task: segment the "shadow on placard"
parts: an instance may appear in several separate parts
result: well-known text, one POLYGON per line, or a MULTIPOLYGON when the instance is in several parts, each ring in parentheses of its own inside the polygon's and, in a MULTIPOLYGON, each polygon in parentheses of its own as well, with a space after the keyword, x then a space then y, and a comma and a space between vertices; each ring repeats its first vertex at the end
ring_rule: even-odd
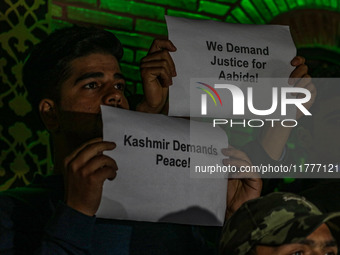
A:
POLYGON ((104 218, 114 218, 116 217, 125 219, 128 218, 128 214, 126 210, 122 204, 114 200, 112 200, 104 196, 102 196, 101 205, 101 213, 102 211, 101 217, 104 218), (107 212, 107 214, 103 213, 106 212, 107 212))
POLYGON ((221 226, 222 224, 212 213, 205 209, 201 208, 197 206, 193 206, 183 210, 167 214, 158 220, 158 222, 167 222, 183 224, 196 225, 217 226, 221 226))

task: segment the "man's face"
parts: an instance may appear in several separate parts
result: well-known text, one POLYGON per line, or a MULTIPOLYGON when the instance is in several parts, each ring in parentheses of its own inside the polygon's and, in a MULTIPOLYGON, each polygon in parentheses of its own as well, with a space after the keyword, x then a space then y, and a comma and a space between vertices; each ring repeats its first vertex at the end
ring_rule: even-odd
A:
POLYGON ((117 59, 113 56, 108 54, 95 53, 84 57, 77 58, 70 62, 70 77, 61 85, 60 98, 60 103, 58 108, 59 122, 60 127, 59 131, 65 136, 75 145, 82 143, 92 138, 98 137, 102 136, 102 129, 100 111, 100 105, 106 105, 125 109, 129 109, 128 101, 124 95, 125 81, 120 69, 117 59))
POLYGON ((306 239, 299 243, 290 244, 282 245, 277 247, 269 246, 256 246, 256 255, 301 255, 336 255, 338 252, 337 244, 330 231, 326 224, 322 224, 319 228, 316 229, 313 233, 306 237, 306 239))
POLYGON ((97 53, 75 59, 70 63, 71 69, 71 76, 61 85, 61 109, 65 111, 88 113, 92 113, 96 114, 100 113, 100 105, 108 105, 121 108, 128 109, 129 107, 127 100, 124 95, 125 81, 120 69, 117 59, 113 56, 108 54, 101 54, 97 53))

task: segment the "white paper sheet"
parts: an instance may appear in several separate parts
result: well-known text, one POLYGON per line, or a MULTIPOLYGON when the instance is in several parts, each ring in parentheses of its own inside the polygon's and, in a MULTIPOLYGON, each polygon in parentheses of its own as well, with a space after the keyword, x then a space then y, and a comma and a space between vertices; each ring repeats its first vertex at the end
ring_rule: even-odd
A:
MULTIPOLYGON (((166 16, 166 20, 168 28, 169 38, 177 48, 176 52, 171 53, 173 59, 176 66, 177 76, 173 80, 173 84, 170 88, 169 97, 170 106, 169 107, 169 116, 193 116, 197 117, 201 116, 199 111, 195 111, 198 107, 192 105, 195 109, 190 109, 190 101, 197 97, 197 93, 193 95, 192 91, 197 92, 197 83, 190 80, 200 78, 211 79, 220 83, 233 84, 242 87, 257 87, 261 86, 261 78, 284 78, 287 80, 293 69, 290 62, 296 54, 296 49, 290 34, 289 27, 276 25, 256 25, 232 24, 207 20, 195 20, 166 16), (220 60, 221 65, 217 64, 220 60)), ((232 106, 230 100, 222 105, 227 113, 224 117, 235 117, 227 112, 232 106)), ((270 101, 271 98, 264 95, 261 99, 270 101)), ((271 86, 277 85, 281 86, 288 85, 286 84, 271 84, 271 86)), ((209 117, 222 117, 213 115, 208 113, 209 117)), ((217 89, 220 94, 221 90, 217 89)))
POLYGON ((220 150, 228 146, 227 136, 222 129, 214 128, 209 124, 193 122, 184 119, 167 117, 163 115, 140 113, 106 106, 102 106, 103 130, 103 139, 109 141, 114 141, 117 146, 114 150, 106 153, 116 161, 119 169, 115 180, 105 182, 101 204, 97 213, 98 217, 106 218, 158 222, 171 222, 176 223, 219 226, 223 224, 226 205, 226 198, 227 182, 225 174, 219 176, 220 178, 206 178, 202 175, 191 176, 190 170, 194 168, 194 164, 212 164, 221 163, 222 157, 220 150), (187 152, 188 144, 195 145, 194 149, 206 147, 205 151, 187 152), (171 166, 172 162, 178 166, 171 166), (154 143, 148 141, 159 141, 154 143), (163 159, 168 157, 168 161, 163 159), (195 160, 199 158, 200 162, 195 160))

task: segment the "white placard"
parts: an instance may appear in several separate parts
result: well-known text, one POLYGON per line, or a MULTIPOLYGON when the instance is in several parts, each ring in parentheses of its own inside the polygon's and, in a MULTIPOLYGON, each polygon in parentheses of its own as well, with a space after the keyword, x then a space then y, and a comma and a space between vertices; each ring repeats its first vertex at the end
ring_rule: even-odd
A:
MULTIPOLYGON (((194 83, 190 83, 192 79, 212 79, 210 86, 214 87, 216 80, 221 84, 231 84, 241 87, 244 92, 246 87, 260 87, 264 80, 275 78, 285 78, 283 85, 276 81, 270 86, 289 86, 287 82, 290 74, 294 68, 289 64, 296 54, 296 49, 289 30, 289 26, 271 25, 258 25, 232 24, 208 20, 195 20, 166 16, 169 38, 177 48, 176 52, 170 53, 176 66, 177 76, 173 80, 173 84, 170 88, 169 97, 169 116, 191 116, 198 117, 202 115, 190 110, 190 101, 197 97, 197 93, 193 96, 191 87, 195 86, 194 91, 197 92, 196 86, 209 91, 215 97, 218 105, 218 100, 213 91, 205 85, 194 83)), ((232 103, 223 101, 224 112, 231 112, 232 103)), ((262 96, 262 100, 268 100, 271 104, 271 87, 268 93, 270 97, 262 96)), ((216 89, 217 93, 226 94, 225 90, 216 89)), ((209 117, 222 117, 215 115, 210 111, 209 117)), ((223 117, 236 117, 228 114, 223 117)), ((263 85, 268 88, 268 83, 263 85)))
POLYGON ((208 165, 220 164, 224 157, 221 153, 221 149, 228 147, 228 141, 225 132, 218 128, 214 128, 208 123, 193 122, 185 119, 175 118, 157 114, 149 114, 102 106, 103 130, 103 140, 108 141, 114 141, 117 146, 114 150, 105 153, 117 161, 118 169, 116 178, 112 181, 105 181, 101 204, 97 213, 97 217, 117 219, 157 222, 167 222, 200 225, 220 226, 223 224, 226 205, 226 198, 227 182, 225 173, 216 178, 204 178, 210 173, 191 175, 191 169, 195 169, 195 165, 209 164, 208 165))

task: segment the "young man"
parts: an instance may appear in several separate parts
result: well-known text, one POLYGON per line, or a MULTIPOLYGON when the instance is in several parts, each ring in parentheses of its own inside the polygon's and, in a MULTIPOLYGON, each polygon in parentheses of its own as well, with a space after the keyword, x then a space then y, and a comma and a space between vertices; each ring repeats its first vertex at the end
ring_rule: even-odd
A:
MULTIPOLYGON (((50 131, 54 158, 54 175, 46 177, 38 176, 30 186, 5 192, 0 195, 0 253, 41 254, 145 254, 186 254, 196 249, 198 253, 203 251, 199 246, 193 245, 195 241, 190 226, 179 226, 168 224, 158 224, 96 219, 95 215, 101 199, 103 182, 108 179, 113 180, 118 169, 115 160, 104 155, 102 151, 115 149, 115 143, 103 141, 100 114, 100 104, 129 109, 129 104, 124 94, 125 81, 120 69, 119 61, 123 54, 123 49, 118 39, 111 33, 99 29, 75 27, 57 31, 37 46, 29 58, 24 69, 24 82, 29 92, 34 109, 38 109, 44 125, 50 131)), ((163 86, 170 86, 167 82, 173 74, 169 68, 172 64, 169 52, 157 49, 158 45, 162 48, 171 46, 170 41, 156 41, 150 52, 151 57, 142 73, 145 89, 145 100, 139 105, 139 109, 156 112, 160 110, 155 107, 155 99, 162 98, 156 89, 165 90, 163 86), (158 81, 159 76, 162 80, 162 85, 158 81)), ((236 200, 260 195, 261 183, 258 179, 249 191, 249 185, 234 192, 236 200)), ((245 161, 248 165, 250 160, 244 153, 234 150, 237 154, 235 160, 245 161)))
POLYGON ((317 207, 303 197, 288 193, 282 193, 276 192, 263 197, 248 201, 242 205, 224 225, 223 232, 220 244, 220 255, 265 255, 269 254, 282 255, 334 255, 338 254, 338 244, 340 236, 340 213, 323 214, 317 207))
MULTIPOLYGON (((24 66, 24 82, 29 92, 34 109, 38 109, 45 127, 50 131, 54 157, 54 175, 46 177, 37 176, 36 180, 28 187, 4 192, 0 196, 0 253, 11 253, 30 254, 34 252, 42 254, 174 254, 202 253, 206 252, 194 236, 190 226, 180 226, 168 224, 157 224, 98 219, 94 216, 99 206, 104 180, 114 180, 118 169, 115 160, 104 155, 102 151, 115 149, 115 143, 102 140, 100 104, 129 109, 129 104, 124 94, 125 82, 119 66, 119 61, 124 51, 119 41, 113 34, 99 29, 75 27, 57 31, 37 46, 24 66)), ((137 109, 141 111, 158 113, 165 108, 168 86, 172 83, 171 78, 177 74, 169 53, 176 49, 169 40, 154 41, 147 57, 143 59, 141 70, 145 97, 137 109)), ((245 201, 259 196, 262 182, 258 179, 231 180, 228 187, 228 211, 229 215, 245 201)), ((230 157, 226 163, 238 166, 252 164, 246 154, 231 147, 224 153, 230 157)), ((298 68, 294 71, 298 78, 304 76, 306 70, 302 59, 295 59, 298 68)))

